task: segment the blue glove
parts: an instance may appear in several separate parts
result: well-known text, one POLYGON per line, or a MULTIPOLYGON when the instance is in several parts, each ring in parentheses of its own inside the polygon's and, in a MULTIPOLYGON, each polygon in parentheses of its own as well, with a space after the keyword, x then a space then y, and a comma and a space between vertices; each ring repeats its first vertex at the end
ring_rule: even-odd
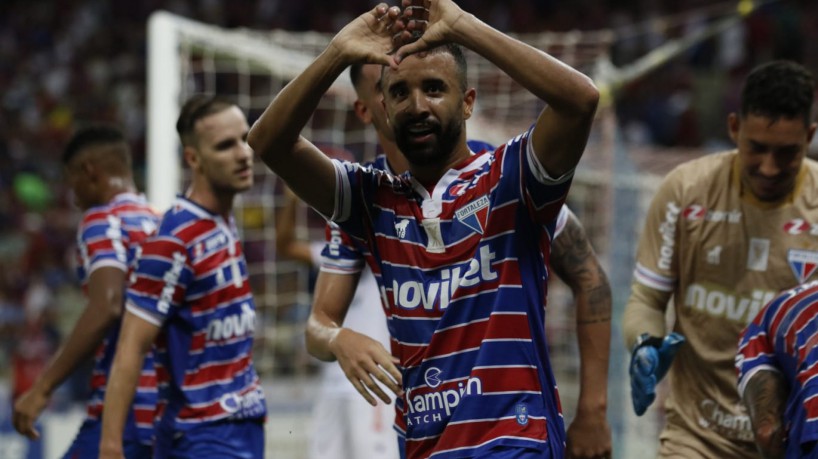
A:
POLYGON ((647 335, 641 336, 632 353, 630 368, 632 402, 636 415, 641 416, 655 399, 655 389, 658 382, 665 376, 680 345, 686 341, 682 335, 674 332, 663 338, 651 337, 647 335))

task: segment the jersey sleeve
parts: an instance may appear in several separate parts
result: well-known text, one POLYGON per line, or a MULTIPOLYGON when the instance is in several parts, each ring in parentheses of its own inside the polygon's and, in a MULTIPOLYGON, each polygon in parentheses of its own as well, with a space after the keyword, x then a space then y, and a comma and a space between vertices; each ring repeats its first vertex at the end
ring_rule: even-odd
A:
POLYGON ((93 271, 102 267, 113 267, 127 272, 129 266, 127 242, 128 244, 128 236, 119 217, 115 215, 96 212, 86 214, 79 228, 79 251, 85 274, 86 281, 93 271))
POLYGON ((679 228, 682 208, 682 189, 677 171, 672 172, 663 182, 651 203, 647 213, 645 223, 639 242, 634 273, 635 281, 653 289, 665 292, 672 292, 678 277, 678 259, 679 241, 681 232, 679 228))
POLYGON ((519 198, 525 205, 531 218, 536 224, 545 225, 552 224, 562 208, 573 178, 573 170, 555 178, 550 176, 534 153, 530 140, 534 127, 507 142, 504 146, 497 150, 495 154, 502 152, 501 164, 503 177, 499 189, 501 200, 519 198))
POLYGON ((325 233, 326 237, 326 243, 323 248, 320 261, 321 271, 338 274, 355 274, 361 272, 364 266, 364 256, 352 240, 337 224, 331 222, 327 224, 325 233))
POLYGON ((126 307, 128 311, 159 327, 183 304, 188 285, 192 282, 193 275, 189 255, 184 244, 176 238, 164 235, 157 235, 144 243, 131 278, 131 282, 127 292, 127 300, 126 307))
POLYGON ((739 395, 743 396, 747 384, 754 374, 762 370, 780 371, 775 356, 775 334, 771 329, 776 316, 782 306, 791 296, 790 292, 785 292, 767 304, 744 330, 740 336, 739 343, 735 364, 738 374, 738 387, 739 395))

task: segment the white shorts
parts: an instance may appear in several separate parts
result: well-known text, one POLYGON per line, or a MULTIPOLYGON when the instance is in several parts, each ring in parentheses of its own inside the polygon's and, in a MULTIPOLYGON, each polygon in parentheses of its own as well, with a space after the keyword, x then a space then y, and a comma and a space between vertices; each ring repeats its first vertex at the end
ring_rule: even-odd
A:
POLYGON ((392 427, 395 415, 394 405, 386 405, 380 400, 375 408, 370 405, 358 394, 343 396, 321 394, 315 403, 312 414, 312 426, 309 444, 309 459, 398 459, 397 435, 392 427))

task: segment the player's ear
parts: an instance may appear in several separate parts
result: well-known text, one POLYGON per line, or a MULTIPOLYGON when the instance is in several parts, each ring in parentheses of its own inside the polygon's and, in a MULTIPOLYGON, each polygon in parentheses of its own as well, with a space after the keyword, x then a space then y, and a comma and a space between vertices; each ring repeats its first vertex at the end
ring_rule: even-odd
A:
POLYGON ((363 123, 369 125, 372 121, 372 116, 370 112, 364 103, 359 98, 353 103, 353 108, 356 115, 363 123))
POLYGON ((728 134, 731 139, 734 143, 738 143, 738 132, 740 128, 740 123, 741 121, 739 117, 735 112, 731 112, 728 116, 727 120, 728 134))
POLYGON ((464 96, 463 113, 464 119, 468 119, 471 117, 476 99, 476 88, 470 88, 464 92, 464 96))
POLYGON ((185 146, 183 150, 183 156, 186 162, 192 171, 197 171, 200 166, 200 159, 198 153, 194 147, 190 146, 185 146))
POLYGON ((815 133, 818 126, 818 124, 816 123, 811 123, 808 128, 808 132, 807 145, 811 144, 813 138, 815 133))

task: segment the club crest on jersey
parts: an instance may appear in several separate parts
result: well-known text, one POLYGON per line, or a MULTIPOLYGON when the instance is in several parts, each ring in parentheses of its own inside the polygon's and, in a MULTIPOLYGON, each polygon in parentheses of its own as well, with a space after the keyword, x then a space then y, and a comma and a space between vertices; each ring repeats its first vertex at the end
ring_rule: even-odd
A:
POLYGON ((788 251, 788 262, 795 276, 799 283, 802 283, 811 277, 818 267, 818 252, 812 251, 792 249, 788 251))
POLYGON ((528 423, 529 417, 527 405, 522 403, 520 403, 515 406, 515 417, 517 422, 521 425, 525 425, 528 423))
POLYGON ((473 201, 458 209, 455 213, 456 220, 465 225, 474 231, 482 235, 484 232, 484 228, 487 223, 489 200, 485 195, 473 201))

